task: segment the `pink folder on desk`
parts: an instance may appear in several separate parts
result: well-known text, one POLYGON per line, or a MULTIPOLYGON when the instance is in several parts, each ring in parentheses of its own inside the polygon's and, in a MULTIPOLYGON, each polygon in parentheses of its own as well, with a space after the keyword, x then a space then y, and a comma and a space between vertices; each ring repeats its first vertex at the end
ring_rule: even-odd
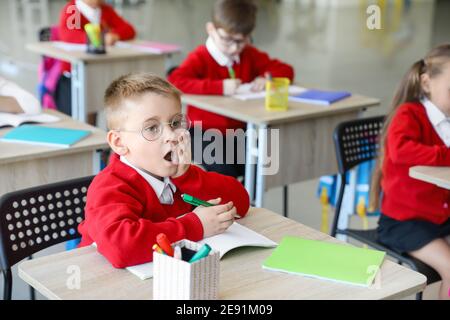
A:
POLYGON ((173 44, 164 43, 158 42, 144 41, 137 44, 133 45, 140 49, 160 54, 177 52, 180 51, 181 47, 177 45, 173 44))

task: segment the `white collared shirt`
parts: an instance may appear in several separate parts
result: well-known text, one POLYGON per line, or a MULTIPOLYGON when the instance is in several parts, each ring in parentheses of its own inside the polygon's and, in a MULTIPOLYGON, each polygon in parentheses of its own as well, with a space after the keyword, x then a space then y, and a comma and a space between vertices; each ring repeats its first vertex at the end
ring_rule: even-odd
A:
POLYGON ((19 105, 22 109, 24 113, 29 114, 37 114, 41 112, 41 108, 40 103, 32 94, 27 91, 23 89, 15 83, 7 80, 1 77, 0 78, 0 96, 7 96, 14 97, 19 105))
POLYGON ((237 55, 235 59, 232 59, 220 51, 214 41, 210 36, 206 41, 206 47, 208 51, 215 61, 221 66, 229 67, 233 65, 235 63, 240 63, 239 55, 238 57, 237 55))
POLYGON ((120 161, 136 170, 144 179, 148 182, 155 192, 161 204, 173 204, 174 199, 173 194, 176 190, 176 187, 168 177, 165 177, 163 181, 160 180, 152 176, 148 173, 137 167, 131 164, 124 156, 120 156, 120 161))
POLYGON ((439 136, 447 147, 450 147, 450 118, 447 118, 443 112, 426 97, 420 100, 424 106, 426 110, 427 115, 431 123, 439 136))
POLYGON ((82 0, 76 0, 75 4, 77 8, 83 16, 85 16, 88 21, 94 24, 100 24, 101 18, 101 9, 99 8, 93 8, 88 5, 82 0))

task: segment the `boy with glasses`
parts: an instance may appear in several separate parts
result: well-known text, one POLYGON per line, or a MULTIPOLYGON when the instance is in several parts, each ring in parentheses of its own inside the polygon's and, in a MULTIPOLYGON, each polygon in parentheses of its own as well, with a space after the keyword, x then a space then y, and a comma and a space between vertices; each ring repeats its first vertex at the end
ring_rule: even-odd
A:
POLYGON ((224 232, 233 223, 235 216, 244 216, 249 208, 249 197, 242 185, 233 178, 210 172, 206 172, 191 164, 190 136, 188 131, 190 127, 190 120, 181 113, 181 104, 179 91, 163 79, 151 74, 122 75, 107 88, 105 95, 106 114, 109 130, 107 140, 114 153, 108 166, 95 177, 88 190, 84 221, 80 224, 79 229, 82 239, 80 247, 96 243, 99 252, 105 256, 114 267, 120 268, 152 261, 152 247, 156 242, 156 236, 160 233, 166 233, 171 243, 185 238, 194 241, 224 232), (193 208, 190 204, 183 202, 181 196, 183 192, 208 201, 216 206, 193 208))
MULTIPOLYGON (((212 21, 205 24, 208 37, 206 44, 198 47, 190 54, 182 64, 169 75, 168 80, 184 93, 194 94, 233 95, 241 83, 252 83, 252 91, 261 91, 265 89, 265 74, 269 73, 274 77, 287 77, 292 81, 294 77, 293 67, 276 59, 272 59, 265 53, 251 45, 251 34, 255 26, 257 7, 249 0, 218 0, 213 9, 212 21)), ((195 125, 201 123, 201 129, 191 130, 191 134, 202 134, 209 129, 218 129, 224 136, 227 129, 233 129, 246 128, 244 123, 190 106, 188 106, 187 114, 195 125)), ((244 172, 244 163, 237 163, 238 153, 243 154, 245 149, 227 150, 224 146, 223 159, 227 159, 226 154, 233 151, 235 156, 234 163, 230 164, 215 163, 211 164, 200 159, 194 159, 197 163, 201 163, 208 171, 215 171, 235 177, 242 176, 244 172)), ((202 142, 202 149, 208 148, 209 143, 202 142)))

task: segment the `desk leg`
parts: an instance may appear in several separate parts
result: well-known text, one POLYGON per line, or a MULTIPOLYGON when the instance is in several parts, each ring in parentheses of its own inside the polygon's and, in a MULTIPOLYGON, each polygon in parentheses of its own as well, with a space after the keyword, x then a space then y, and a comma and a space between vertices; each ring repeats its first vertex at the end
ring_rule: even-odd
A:
POLYGON ((103 150, 95 150, 97 151, 93 151, 92 158, 93 163, 92 166, 93 175, 95 175, 99 173, 101 169, 101 155, 103 150))
POLYGON ((257 169, 256 184, 255 207, 262 207, 263 203, 263 198, 265 187, 265 176, 264 169, 265 153, 267 149, 267 141, 268 129, 267 125, 261 125, 258 129, 258 148, 257 169))
POLYGON ((245 174, 245 187, 249 195, 250 199, 250 203, 252 204, 254 203, 255 181, 255 169, 254 165, 255 155, 257 155, 256 134, 255 129, 255 125, 252 123, 247 123, 246 146, 246 151, 245 174))
POLYGON ((283 188, 283 215, 284 217, 288 217, 288 185, 284 185, 283 188))
POLYGON ((166 58, 165 59, 165 74, 167 74, 167 73, 172 66, 174 65, 173 60, 173 55, 171 54, 167 54, 166 58))
POLYGON ((72 63, 71 77, 72 113, 72 118, 86 123, 86 108, 85 85, 85 65, 81 61, 76 63, 72 63))

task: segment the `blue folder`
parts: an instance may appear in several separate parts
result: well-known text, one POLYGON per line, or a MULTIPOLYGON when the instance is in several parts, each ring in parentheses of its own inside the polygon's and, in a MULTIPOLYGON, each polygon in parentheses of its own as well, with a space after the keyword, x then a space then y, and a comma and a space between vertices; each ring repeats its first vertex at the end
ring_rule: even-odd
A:
POLYGON ((10 131, 1 138, 0 140, 6 142, 35 144, 59 147, 67 148, 89 135, 91 131, 85 130, 69 129, 61 128, 57 128, 33 125, 22 125, 10 131))
POLYGON ((295 101, 309 103, 320 104, 325 105, 329 105, 345 98, 351 96, 351 93, 346 91, 334 91, 312 90, 307 90, 297 95, 289 97, 291 101, 295 101))

